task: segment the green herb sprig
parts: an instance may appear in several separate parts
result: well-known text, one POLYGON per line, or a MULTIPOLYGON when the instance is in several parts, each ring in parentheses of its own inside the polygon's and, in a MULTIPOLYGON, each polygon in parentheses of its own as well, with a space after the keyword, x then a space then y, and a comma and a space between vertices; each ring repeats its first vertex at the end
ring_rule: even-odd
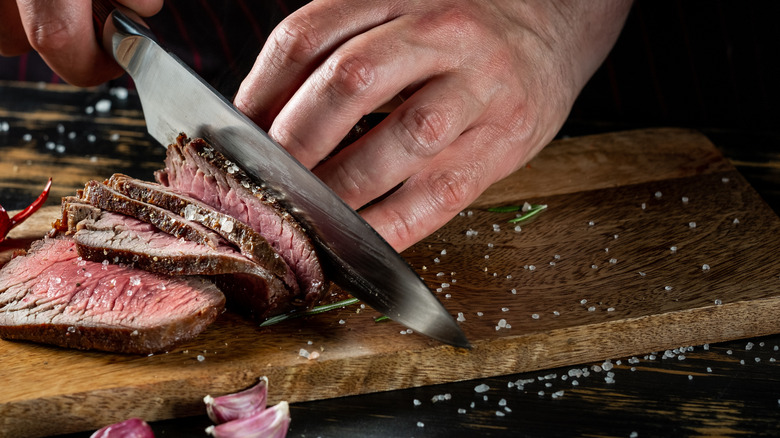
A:
POLYGON ((293 312, 272 317, 260 324, 260 327, 267 327, 289 319, 293 319, 301 317, 314 315, 346 307, 359 302, 358 298, 350 298, 335 303, 313 307, 314 308, 301 312, 293 312))
MULTIPOLYGON (((516 223, 524 221, 536 215, 547 208, 547 204, 539 204, 537 205, 530 205, 522 215, 514 218, 508 221, 510 223, 516 223)), ((523 211, 523 206, 515 205, 510 206, 501 206, 488 208, 488 211, 491 212, 503 213, 512 212, 523 211)))

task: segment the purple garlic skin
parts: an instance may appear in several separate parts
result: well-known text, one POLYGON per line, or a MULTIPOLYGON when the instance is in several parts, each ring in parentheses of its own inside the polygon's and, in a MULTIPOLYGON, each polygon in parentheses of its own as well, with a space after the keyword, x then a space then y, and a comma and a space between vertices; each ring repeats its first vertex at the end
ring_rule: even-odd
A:
POLYGON ((133 418, 104 427, 98 430, 91 435, 90 438, 154 438, 154 434, 150 426, 145 422, 138 418, 133 418))
POLYGON ((264 375, 257 384, 243 391, 214 398, 208 395, 203 399, 206 406, 208 416, 215 423, 220 424, 237 419, 249 417, 254 415, 266 409, 268 386, 268 379, 264 375))
POLYGON ((290 421, 289 406, 287 402, 283 401, 274 406, 259 412, 250 417, 233 420, 216 426, 211 426, 206 429, 206 433, 216 438, 282 438, 286 437, 290 421))

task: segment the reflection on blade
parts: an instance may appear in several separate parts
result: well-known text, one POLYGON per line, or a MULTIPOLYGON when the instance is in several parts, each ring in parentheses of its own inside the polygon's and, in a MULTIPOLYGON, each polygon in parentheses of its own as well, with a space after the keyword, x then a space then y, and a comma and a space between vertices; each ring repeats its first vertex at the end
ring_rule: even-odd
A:
POLYGON ((111 40, 115 57, 134 79, 141 101, 149 132, 163 145, 171 144, 180 132, 203 138, 253 178, 275 192, 280 202, 308 231, 334 281, 358 298, 378 311, 416 331, 446 343, 462 347, 470 347, 468 341, 455 321, 406 261, 354 211, 317 178, 232 105, 177 59, 163 50, 149 38, 145 30, 116 10, 113 15, 113 24, 117 29, 111 40))

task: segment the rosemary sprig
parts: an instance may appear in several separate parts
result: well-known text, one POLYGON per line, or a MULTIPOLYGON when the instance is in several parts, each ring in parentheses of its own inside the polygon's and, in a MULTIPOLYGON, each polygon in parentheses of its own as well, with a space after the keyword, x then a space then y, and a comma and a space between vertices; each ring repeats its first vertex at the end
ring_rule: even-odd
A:
POLYGON ((545 203, 540 205, 533 205, 529 211, 520 216, 515 218, 508 221, 510 223, 515 223, 523 221, 528 219, 534 216, 542 211, 548 207, 545 203))
POLYGON ((305 316, 310 316, 345 307, 359 302, 358 298, 350 298, 335 303, 313 307, 312 309, 301 312, 293 312, 272 317, 266 320, 260 324, 260 327, 267 327, 289 319, 293 319, 305 316))
POLYGON ((387 316, 385 314, 374 319, 375 322, 380 322, 388 320, 390 320, 391 319, 387 316))

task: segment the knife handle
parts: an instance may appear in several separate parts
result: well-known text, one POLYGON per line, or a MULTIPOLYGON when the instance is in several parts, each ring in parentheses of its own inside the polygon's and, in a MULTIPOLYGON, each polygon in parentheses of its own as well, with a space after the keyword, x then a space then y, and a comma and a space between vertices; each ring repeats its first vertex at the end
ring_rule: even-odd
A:
POLYGON ((99 42, 102 42, 106 22, 112 11, 116 9, 116 5, 110 0, 93 0, 92 5, 92 16, 99 42))

